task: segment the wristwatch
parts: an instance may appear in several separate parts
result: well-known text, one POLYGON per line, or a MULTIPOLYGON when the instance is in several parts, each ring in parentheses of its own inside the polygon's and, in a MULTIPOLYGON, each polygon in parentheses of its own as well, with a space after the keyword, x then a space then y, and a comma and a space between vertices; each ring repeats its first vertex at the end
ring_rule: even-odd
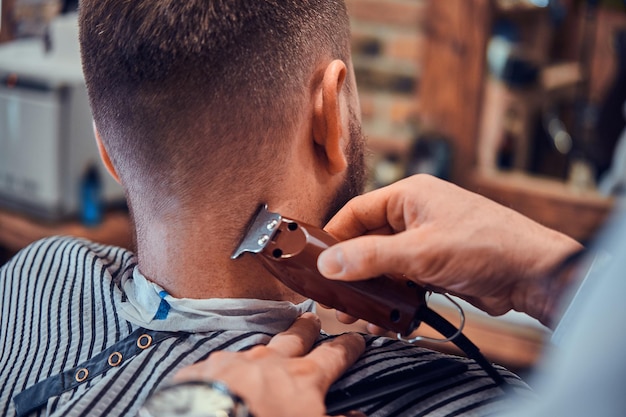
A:
POLYGON ((247 407, 241 398, 231 392, 224 383, 217 381, 187 381, 163 387, 149 397, 138 413, 138 417, 252 417, 247 407))

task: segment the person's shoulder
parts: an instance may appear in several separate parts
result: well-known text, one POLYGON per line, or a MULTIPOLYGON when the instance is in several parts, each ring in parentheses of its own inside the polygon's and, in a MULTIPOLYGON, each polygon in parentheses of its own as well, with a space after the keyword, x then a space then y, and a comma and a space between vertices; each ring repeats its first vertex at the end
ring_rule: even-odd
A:
MULTIPOLYGON (((495 381, 476 361, 464 357, 443 353, 390 338, 366 335, 366 351, 332 388, 334 401, 341 405, 346 392, 350 394, 350 402, 360 397, 364 398, 361 409, 367 415, 374 413, 381 416, 392 415, 422 415, 427 416, 451 413, 457 415, 476 416, 506 408, 505 399, 509 391, 530 391, 529 387, 515 375, 501 367, 497 367, 497 371, 505 381, 503 384, 495 381), (380 396, 380 401, 371 401, 367 398, 380 396)), ((339 408, 334 411, 346 411, 339 408)))
POLYGON ((68 267, 72 270, 86 271, 100 265, 106 269, 113 271, 117 271, 134 266, 134 254, 127 249, 98 243, 82 238, 70 236, 51 236, 36 241, 21 250, 2 267, 4 274, 17 275, 26 275, 30 277, 38 276, 38 271, 60 270, 68 267))
POLYGON ((18 252, 14 258, 22 259, 43 258, 58 256, 69 256, 76 255, 78 252, 89 253, 101 258, 113 257, 125 254, 133 255, 127 249, 94 242, 84 238, 71 236, 58 235, 58 236, 45 237, 30 244, 18 252))
POLYGON ((362 357, 364 364, 375 369, 381 368, 395 363, 398 371, 402 372, 406 368, 411 369, 436 362, 446 366, 450 365, 448 376, 452 376, 454 372, 472 375, 477 379, 483 379, 489 383, 501 384, 493 379, 493 373, 499 373, 506 383, 526 389, 530 387, 514 373, 504 367, 491 363, 487 359, 483 365, 465 356, 461 356, 407 343, 401 340, 385 337, 366 335, 366 351, 362 357), (487 371, 483 366, 491 365, 494 369, 487 371))

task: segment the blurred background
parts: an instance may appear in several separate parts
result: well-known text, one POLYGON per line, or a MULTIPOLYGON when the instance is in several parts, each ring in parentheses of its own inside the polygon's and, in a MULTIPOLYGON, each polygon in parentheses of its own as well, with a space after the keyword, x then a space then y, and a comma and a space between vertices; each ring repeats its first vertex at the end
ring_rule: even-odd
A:
MULTIPOLYGON (((369 140, 369 188, 381 187, 408 175, 425 172, 447 179, 511 207, 544 224, 587 243, 614 208, 620 208, 626 179, 626 0, 347 0, 353 30, 353 55, 362 108, 364 132, 369 140)), ((107 178, 97 159, 79 63, 74 19, 78 0, 2 0, 0 39, 0 263, 31 241, 52 234, 72 234, 107 243, 132 247, 130 227, 121 190, 107 178)), ((540 326, 518 317, 493 322, 477 314, 469 323, 467 332, 492 359, 522 372, 534 363, 546 333, 540 326)))
POLYGON ((380 186, 415 172, 428 172, 482 193, 582 241, 587 241, 604 219, 616 196, 622 193, 623 171, 612 161, 625 125, 624 106, 626 99, 626 6, 624 1, 576 0, 353 0, 348 2, 353 20, 353 51, 364 116, 364 126, 372 148, 372 186, 380 186))

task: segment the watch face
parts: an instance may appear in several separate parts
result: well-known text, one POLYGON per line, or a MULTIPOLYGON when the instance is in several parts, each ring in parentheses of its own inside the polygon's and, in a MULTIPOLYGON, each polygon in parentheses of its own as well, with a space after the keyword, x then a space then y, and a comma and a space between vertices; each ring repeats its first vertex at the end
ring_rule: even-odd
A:
POLYGON ((237 405, 232 397, 225 388, 219 384, 208 382, 198 382, 192 381, 167 387, 155 393, 144 405, 139 415, 143 417, 226 417, 236 416, 234 411, 237 405))

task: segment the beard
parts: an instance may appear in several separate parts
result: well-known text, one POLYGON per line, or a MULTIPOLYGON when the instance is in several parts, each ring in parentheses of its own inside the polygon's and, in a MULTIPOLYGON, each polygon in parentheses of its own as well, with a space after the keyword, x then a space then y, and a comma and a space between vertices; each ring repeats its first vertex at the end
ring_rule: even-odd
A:
POLYGON ((361 127, 357 121, 357 117, 352 108, 349 109, 350 116, 349 127, 349 143, 346 151, 347 163, 346 178, 335 194, 329 205, 323 220, 324 225, 351 199, 362 193, 364 188, 366 176, 365 161, 365 139, 361 127))

